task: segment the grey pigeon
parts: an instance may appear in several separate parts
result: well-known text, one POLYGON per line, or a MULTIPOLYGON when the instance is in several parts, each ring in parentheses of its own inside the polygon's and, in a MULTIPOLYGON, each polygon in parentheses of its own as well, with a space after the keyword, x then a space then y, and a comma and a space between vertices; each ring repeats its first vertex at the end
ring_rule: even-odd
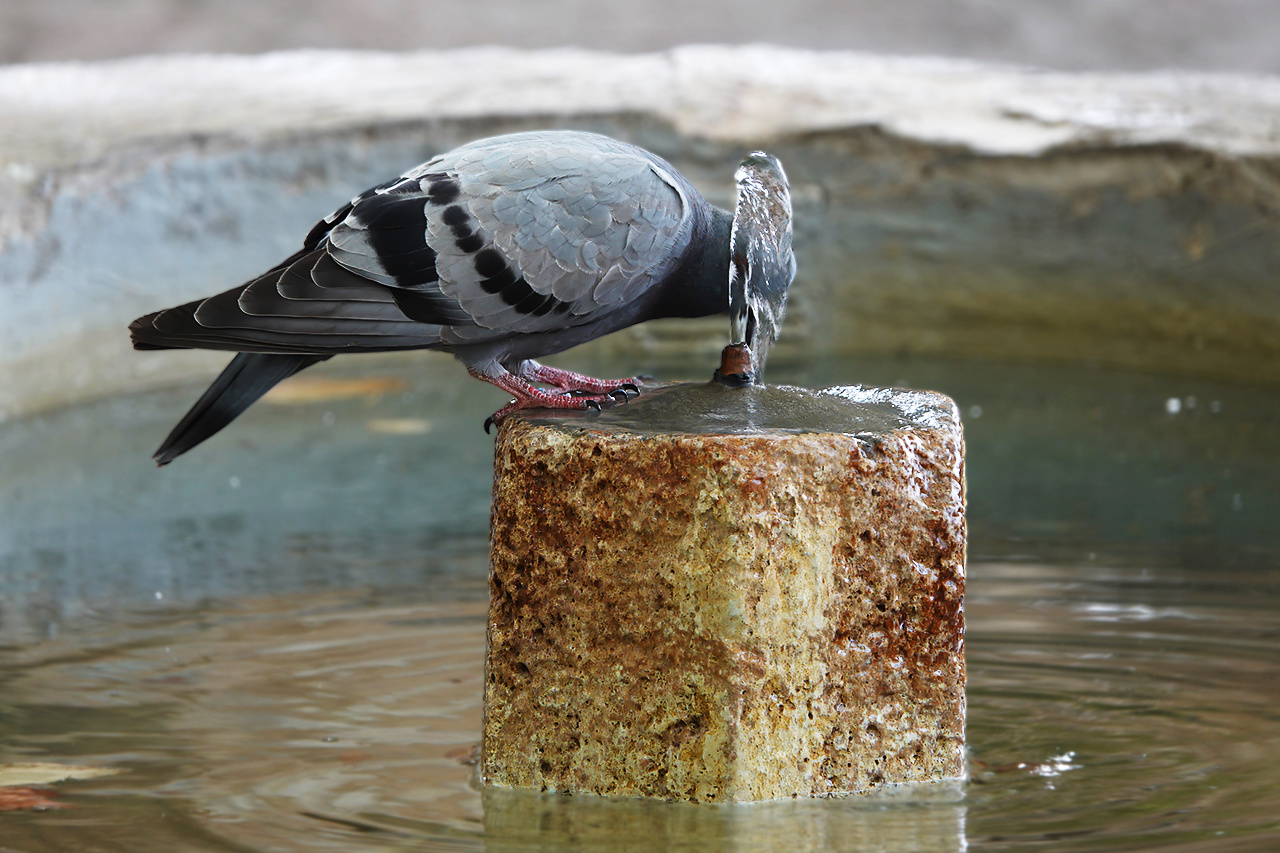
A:
POLYGON ((162 466, 219 431, 281 380, 336 354, 434 348, 454 354, 471 374, 509 392, 515 400, 494 414, 485 427, 521 407, 598 408, 639 391, 639 379, 600 380, 541 365, 535 360, 651 318, 703 316, 728 311, 732 216, 708 203, 668 162, 643 149, 594 133, 547 130, 482 139, 437 156, 397 178, 363 192, 312 228, 300 251, 257 278, 223 293, 139 318, 129 326, 136 349, 199 348, 239 353, 173 430, 153 457, 162 466))

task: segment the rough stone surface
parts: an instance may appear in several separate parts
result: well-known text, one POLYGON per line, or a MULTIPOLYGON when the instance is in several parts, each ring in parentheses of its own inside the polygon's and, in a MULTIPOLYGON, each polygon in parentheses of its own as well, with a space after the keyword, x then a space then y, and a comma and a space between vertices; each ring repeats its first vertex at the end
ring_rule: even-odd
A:
POLYGON ((729 803, 865 791, 884 784, 964 776, 964 488, 962 431, 954 404, 943 395, 853 388, 806 394, 849 408, 842 428, 771 428, 769 413, 736 434, 709 432, 693 422, 684 430, 643 431, 645 406, 669 407, 687 385, 641 399, 598 418, 508 419, 497 438, 492 526, 491 589, 482 772, 489 785, 729 803))

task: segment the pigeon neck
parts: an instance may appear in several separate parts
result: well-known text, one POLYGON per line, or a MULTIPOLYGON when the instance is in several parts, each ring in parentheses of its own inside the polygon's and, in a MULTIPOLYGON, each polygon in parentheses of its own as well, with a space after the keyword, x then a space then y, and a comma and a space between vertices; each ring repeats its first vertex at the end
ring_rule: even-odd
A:
POLYGON ((728 294, 732 213, 705 204, 696 215, 692 237, 675 275, 671 276, 658 316, 685 317, 700 317, 722 313, 728 310, 730 298, 728 294))

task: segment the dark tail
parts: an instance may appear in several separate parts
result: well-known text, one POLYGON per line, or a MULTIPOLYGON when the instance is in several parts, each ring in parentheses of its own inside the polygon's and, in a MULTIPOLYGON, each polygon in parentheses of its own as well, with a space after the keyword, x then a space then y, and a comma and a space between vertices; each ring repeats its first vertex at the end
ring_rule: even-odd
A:
POLYGON ((239 353, 170 433, 153 457, 161 467, 221 430, 279 382, 308 367, 330 357, 321 355, 239 353))

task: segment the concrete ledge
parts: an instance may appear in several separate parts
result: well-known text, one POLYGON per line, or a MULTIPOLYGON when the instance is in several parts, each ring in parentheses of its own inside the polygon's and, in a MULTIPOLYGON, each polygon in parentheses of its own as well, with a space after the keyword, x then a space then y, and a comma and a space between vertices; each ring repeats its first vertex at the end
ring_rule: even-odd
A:
POLYGON ((685 135, 738 142, 848 127, 875 126, 905 139, 964 147, 977 153, 1035 155, 1060 147, 1176 144, 1239 155, 1280 154, 1280 79, 1245 75, 1173 73, 1072 74, 954 60, 808 51, 764 46, 691 46, 654 54, 612 54, 573 49, 538 51, 492 48, 413 53, 301 51, 249 56, 146 57, 108 62, 0 66, 0 108, 8 119, 0 129, 0 153, 9 167, 8 179, 17 182, 55 169, 87 164, 126 147, 222 136, 256 144, 287 136, 431 119, 643 113, 685 135))
MULTIPOLYGON (((1280 202, 1280 79, 1224 75, 1070 75, 962 62, 746 47, 693 47, 642 55, 488 49, 412 54, 304 52, 248 57, 201 56, 0 68, 0 333, 5 339, 0 419, 104 393, 213 372, 220 358, 130 354, 122 326, 139 313, 235 285, 290 253, 312 222, 361 189, 460 141, 491 133, 546 126, 586 127, 633 140, 670 158, 714 201, 730 204, 732 167, 747 148, 765 146, 783 159, 793 184, 800 269, 787 331, 776 358, 804 358, 809 349, 857 351, 902 350, 996 358, 1083 360, 1269 382, 1280 381, 1280 242, 1274 238, 1280 202)), ((636 329, 598 347, 690 349, 708 327, 672 325, 636 329)))

